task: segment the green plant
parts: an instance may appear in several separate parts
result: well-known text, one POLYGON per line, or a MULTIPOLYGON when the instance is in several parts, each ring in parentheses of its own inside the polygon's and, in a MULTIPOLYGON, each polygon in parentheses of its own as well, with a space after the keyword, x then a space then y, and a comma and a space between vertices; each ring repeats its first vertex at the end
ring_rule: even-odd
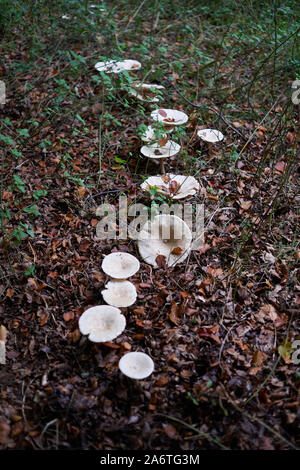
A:
POLYGON ((19 191, 24 194, 26 193, 25 182, 21 179, 19 175, 13 175, 13 184, 7 188, 14 191, 15 190, 19 191))
POLYGON ((32 227, 26 223, 20 222, 17 228, 13 230, 13 231, 10 235, 10 239, 11 239, 17 242, 18 244, 30 237, 34 237, 34 231, 32 227))

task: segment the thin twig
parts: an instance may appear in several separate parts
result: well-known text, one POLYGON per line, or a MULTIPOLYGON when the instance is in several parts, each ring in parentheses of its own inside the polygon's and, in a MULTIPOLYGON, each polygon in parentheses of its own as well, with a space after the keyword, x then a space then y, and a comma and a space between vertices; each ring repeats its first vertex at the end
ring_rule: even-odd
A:
MULTIPOLYGON (((280 362, 281 356, 279 355, 277 359, 271 369, 269 373, 265 379, 262 383, 256 390, 248 399, 244 401, 243 406, 246 406, 253 398, 257 396, 259 392, 265 385, 269 379, 273 374, 274 373, 279 362, 280 362)), ((289 334, 291 323, 293 319, 294 315, 294 313, 292 313, 289 322, 285 339, 286 342, 288 337, 289 334)))
POLYGON ((247 417, 250 420, 258 422, 260 424, 266 429, 277 437, 286 444, 296 450, 300 450, 300 448, 296 446, 291 442, 276 431, 267 424, 265 423, 259 418, 255 416, 251 415, 244 410, 239 407, 231 398, 223 385, 224 384, 220 384, 225 395, 228 400, 233 407, 243 415, 247 417))
POLYGON ((98 134, 98 156, 99 168, 99 172, 97 184, 97 188, 99 185, 101 180, 102 162, 102 122, 104 111, 104 104, 103 89, 102 91, 102 112, 99 117, 98 134))
POLYGON ((141 8, 145 2, 147 0, 143 0, 139 6, 136 10, 132 17, 131 16, 124 31, 124 34, 127 30, 129 25, 133 20, 138 13, 141 8))
POLYGON ((213 442, 218 445, 218 446, 224 450, 230 450, 230 448, 226 446, 219 441, 219 439, 214 438, 208 434, 198 430, 198 429, 191 425, 177 418, 171 416, 158 413, 158 414, 155 415, 158 416, 166 418, 170 420, 178 423, 182 425, 195 432, 196 432, 197 436, 194 437, 201 437, 205 438, 211 442, 213 442))
MULTIPOLYGON (((217 114, 222 121, 233 131, 235 132, 241 137, 245 140, 249 140, 247 139, 249 138, 244 135, 236 128, 230 124, 228 122, 221 113, 219 113, 216 109, 209 107, 207 107, 207 109, 212 111, 217 114)), ((200 105, 196 105, 198 104, 193 103, 184 96, 177 88, 174 84, 167 79, 165 77, 166 82, 171 86, 172 86, 177 93, 191 106, 196 108, 201 110, 202 106, 200 105)))
POLYGON ((235 163, 236 165, 238 161, 243 152, 246 147, 251 141, 254 136, 255 136, 256 132, 262 124, 267 117, 271 112, 277 103, 279 99, 278 97, 277 99, 273 104, 272 106, 259 123, 256 127, 239 153, 235 163))

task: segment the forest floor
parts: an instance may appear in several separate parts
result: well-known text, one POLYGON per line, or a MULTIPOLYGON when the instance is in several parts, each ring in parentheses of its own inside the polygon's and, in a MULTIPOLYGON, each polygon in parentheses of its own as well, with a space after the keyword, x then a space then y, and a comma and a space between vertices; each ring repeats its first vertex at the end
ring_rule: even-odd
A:
POLYGON ((266 2, 264 11, 252 11, 250 1, 236 7, 229 2, 217 2, 213 13, 206 2, 150 2, 152 5, 119 1, 92 7, 86 2, 69 2, 67 11, 59 1, 55 8, 26 1, 7 14, 1 42, 1 79, 6 83, 6 103, 1 106, 1 239, 0 324, 8 330, 5 365, 0 365, 0 449, 149 449, 175 450, 224 449, 294 449, 300 446, 297 430, 298 398, 300 378, 293 342, 299 338, 299 281, 297 267, 300 256, 296 228, 299 221, 296 204, 299 106, 291 101, 292 87, 300 61, 297 2, 287 2, 275 12, 266 2), (152 200, 139 187, 146 176, 159 174, 159 166, 140 155, 140 129, 150 122, 151 105, 136 101, 123 91, 131 79, 127 73, 116 76, 96 72, 94 63, 109 58, 137 59, 143 68, 129 74, 143 81, 165 85, 159 107, 180 109, 189 115, 189 122, 173 135, 182 145, 183 152, 166 164, 169 172, 196 176, 202 189, 186 202, 205 205, 205 239, 202 248, 193 251, 187 261, 172 267, 154 269, 140 258, 135 240, 97 240, 97 207, 105 201, 117 207, 121 193, 132 203, 142 203, 150 208, 163 202, 156 193, 152 200), (87 308, 104 303, 101 292, 108 278, 101 269, 103 257, 113 251, 127 251, 141 260, 141 268, 132 278, 138 293, 136 304, 123 310, 127 323, 125 331, 111 343, 94 344, 79 333, 78 318, 87 308), (120 373, 117 363, 124 352, 142 350, 152 357, 156 367, 152 375, 143 381, 130 380, 120 373), (221 130, 226 139, 212 149, 200 144, 196 130, 208 127, 221 130))

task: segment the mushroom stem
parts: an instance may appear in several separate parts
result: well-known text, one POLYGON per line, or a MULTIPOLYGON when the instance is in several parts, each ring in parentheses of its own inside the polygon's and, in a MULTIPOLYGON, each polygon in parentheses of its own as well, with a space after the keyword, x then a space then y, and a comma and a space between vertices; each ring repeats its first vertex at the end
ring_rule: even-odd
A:
POLYGON ((165 172, 164 159, 160 159, 160 163, 161 171, 162 174, 165 174, 165 172))

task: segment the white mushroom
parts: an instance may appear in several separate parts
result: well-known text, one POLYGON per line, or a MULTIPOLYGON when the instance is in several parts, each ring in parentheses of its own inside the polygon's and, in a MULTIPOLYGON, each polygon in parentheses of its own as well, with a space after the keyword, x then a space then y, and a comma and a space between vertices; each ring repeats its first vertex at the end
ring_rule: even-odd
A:
POLYGON ((154 126, 147 126, 146 130, 145 131, 141 136, 141 139, 146 142, 156 142, 160 140, 158 139, 164 139, 168 136, 167 135, 166 133, 159 133, 159 138, 155 133, 155 128, 152 127, 154 126))
POLYGON ((152 120, 164 123, 164 125, 169 126, 173 126, 185 124, 188 120, 188 116, 183 112, 177 110, 169 109, 156 109, 158 110, 154 110, 151 114, 152 120))
MULTIPOLYGON (((161 146, 157 143, 151 144, 147 146, 142 146, 140 150, 143 155, 149 158, 154 159, 165 159, 174 156, 180 152, 181 146, 175 142, 171 140, 168 140, 166 144, 163 146, 161 146)), ((164 167, 163 160, 161 160, 161 170, 163 174, 165 171, 164 167)))
POLYGON ((105 273, 111 277, 117 279, 126 279, 134 275, 140 268, 140 264, 137 258, 130 254, 125 252, 114 252, 104 257, 102 264, 102 268, 105 273))
POLYGON ((146 146, 142 146, 140 152, 145 156, 149 158, 159 159, 162 158, 167 158, 176 155, 180 150, 181 146, 177 143, 171 140, 169 140, 164 146, 160 146, 156 143, 146 146))
POLYGON ((79 320, 79 326, 80 332, 84 335, 89 335, 89 340, 95 342, 104 342, 111 341, 122 333, 126 325, 126 321, 124 316, 118 308, 108 305, 102 305, 87 309, 81 316, 79 320))
POLYGON ((123 70, 131 71, 134 70, 139 70, 141 67, 142 66, 140 62, 136 60, 125 60, 121 62, 123 70))
POLYGON ((159 254, 166 258, 166 264, 169 266, 173 266, 180 262, 184 261, 190 252, 192 239, 192 234, 186 223, 176 215, 162 214, 154 217, 152 221, 148 221, 142 228, 138 237, 138 246, 140 254, 145 261, 155 267, 158 266, 156 259, 159 254))
POLYGON ((117 307, 127 307, 135 303, 137 297, 137 293, 134 284, 129 281, 125 280, 112 280, 107 283, 104 290, 101 292, 104 300, 108 304, 117 307))
POLYGON ((129 352, 122 357, 119 362, 119 368, 121 372, 125 375, 130 378, 139 380, 144 379, 151 375, 154 370, 154 363, 150 356, 144 353, 140 352, 129 352))
POLYGON ((141 188, 145 191, 149 191, 152 187, 156 187, 158 192, 168 196, 175 200, 184 198, 188 196, 196 194, 196 193, 200 188, 199 182, 195 178, 190 176, 168 174, 161 176, 153 176, 148 178, 141 184, 141 188))
POLYGON ((203 140, 210 143, 214 143, 219 142, 223 140, 224 136, 220 131, 212 129, 200 129, 202 130, 198 130, 197 135, 203 140))
POLYGON ((103 62, 99 62, 95 64, 95 68, 100 72, 102 71, 108 73, 118 73, 124 71, 126 71, 137 70, 141 68, 141 63, 135 60, 128 60, 120 61, 110 60, 112 61, 103 62))
POLYGON ((100 5, 95 4, 91 4, 90 7, 91 8, 96 8, 100 10, 101 11, 106 11, 106 9, 102 7, 98 6, 100 5))
POLYGON ((129 94, 144 102, 158 102, 160 98, 157 95, 153 90, 157 90, 164 89, 165 87, 161 85, 153 84, 146 84, 139 82, 134 82, 130 84, 133 89, 129 89, 129 94))

